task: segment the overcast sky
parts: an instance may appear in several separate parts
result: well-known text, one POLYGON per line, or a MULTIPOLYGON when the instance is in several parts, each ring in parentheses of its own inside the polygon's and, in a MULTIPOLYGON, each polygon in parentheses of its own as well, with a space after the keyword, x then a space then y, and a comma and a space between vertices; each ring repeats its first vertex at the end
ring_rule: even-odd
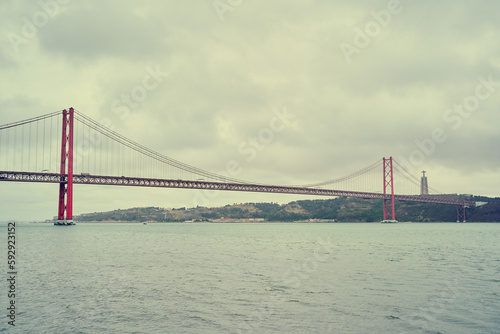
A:
MULTIPOLYGON (((98 121, 102 121, 133 140, 180 161, 214 172, 226 170, 227 161, 236 160, 242 169, 237 178, 265 183, 307 184, 343 176, 385 157, 393 156, 417 174, 423 169, 428 171, 429 185, 444 192, 499 196, 500 182, 500 42, 499 1, 488 0, 471 2, 463 0, 422 1, 246 0, 133 1, 2 0, 0 6, 0 125, 71 107, 98 121), (249 138, 268 139, 272 130, 272 140, 258 142, 259 150, 251 154, 249 138)), ((147 189, 76 185, 75 190, 75 214, 140 206, 193 207, 195 193, 191 190, 147 189)), ((2 182, 0 186, 0 219, 45 219, 56 215, 58 186, 51 184, 25 184, 2 182)), ((219 193, 205 205, 212 206, 244 202, 266 201, 283 203, 305 197, 275 194, 219 193)))

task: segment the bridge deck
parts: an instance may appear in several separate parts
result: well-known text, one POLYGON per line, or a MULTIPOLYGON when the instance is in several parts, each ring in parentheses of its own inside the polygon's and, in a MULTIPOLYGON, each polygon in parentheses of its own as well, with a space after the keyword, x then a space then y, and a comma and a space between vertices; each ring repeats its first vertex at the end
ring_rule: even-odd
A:
MULTIPOLYGON (((276 193, 326 196, 341 197, 351 197, 367 199, 390 199, 391 195, 389 194, 335 190, 315 188, 256 184, 232 183, 201 181, 182 180, 129 177, 90 175, 74 174, 72 183, 77 184, 111 185, 122 186, 157 187, 174 188, 215 190, 276 193)), ((67 174, 31 172, 0 171, 0 181, 31 182, 56 183, 65 183, 67 179, 67 174)), ((394 195, 395 200, 404 201, 411 201, 455 205, 476 206, 476 202, 464 200, 458 197, 435 195, 398 195, 394 195)))

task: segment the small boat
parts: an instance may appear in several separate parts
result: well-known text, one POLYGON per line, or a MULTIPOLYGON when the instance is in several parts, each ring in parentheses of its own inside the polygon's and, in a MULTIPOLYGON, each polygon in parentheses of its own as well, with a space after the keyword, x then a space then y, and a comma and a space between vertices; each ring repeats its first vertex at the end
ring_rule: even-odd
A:
POLYGON ((398 221, 396 220, 382 220, 381 223, 385 223, 383 224, 388 223, 398 223, 398 221))

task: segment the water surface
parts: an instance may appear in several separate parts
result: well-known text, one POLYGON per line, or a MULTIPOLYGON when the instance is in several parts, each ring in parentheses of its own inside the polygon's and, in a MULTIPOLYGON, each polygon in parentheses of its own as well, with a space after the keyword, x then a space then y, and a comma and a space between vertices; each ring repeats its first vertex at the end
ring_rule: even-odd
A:
MULTIPOLYGON (((16 331, 27 333, 500 333, 500 224, 318 224, 284 223, 224 224, 203 223, 113 224, 82 223, 72 227, 24 223, 17 226, 17 258, 18 262, 16 331)), ((2 309, 7 308, 7 284, 2 278, 2 309)), ((4 312, 1 330, 10 332, 4 312)), ((2 244, 6 245, 7 227, 3 223, 2 244)))

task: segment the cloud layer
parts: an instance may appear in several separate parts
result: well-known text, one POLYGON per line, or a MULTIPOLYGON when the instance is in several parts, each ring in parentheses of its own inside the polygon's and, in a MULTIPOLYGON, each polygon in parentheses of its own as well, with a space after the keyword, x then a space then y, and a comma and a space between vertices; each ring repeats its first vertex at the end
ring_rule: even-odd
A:
MULTIPOLYGON (((1 33, 0 64, 0 125, 72 106, 96 120, 109 122, 119 132, 144 145, 180 161, 213 171, 222 171, 230 160, 240 161, 243 167, 239 178, 264 183, 301 184, 317 182, 348 174, 386 156, 392 156, 405 161, 417 174, 422 169, 427 169, 430 185, 442 191, 498 196, 500 181, 499 126, 500 82, 500 47, 497 41, 500 25, 496 15, 500 9, 500 3, 491 0, 474 3, 466 1, 323 1, 207 1, 175 2, 91 1, 43 0, 38 3, 27 1, 3 1, 0 5, 1 33), (270 124, 274 111, 284 109, 296 117, 251 161, 237 148, 270 124), (140 100, 126 100, 152 70, 167 74, 140 100), (439 128, 446 140, 437 143, 432 137, 439 128)), ((79 212, 147 205, 172 207, 193 205, 193 192, 178 190, 150 191, 96 188, 90 196, 83 187, 76 194, 79 212)), ((0 183, 2 199, 10 198, 14 203, 2 205, 3 219, 35 219, 55 215, 56 197, 38 196, 40 185, 17 186, 0 183), (14 198, 21 201, 26 197, 26 189, 33 189, 33 203, 47 202, 42 206, 21 214, 14 198)), ((249 194, 219 194, 210 204, 256 201, 286 202, 296 197, 249 194)))

